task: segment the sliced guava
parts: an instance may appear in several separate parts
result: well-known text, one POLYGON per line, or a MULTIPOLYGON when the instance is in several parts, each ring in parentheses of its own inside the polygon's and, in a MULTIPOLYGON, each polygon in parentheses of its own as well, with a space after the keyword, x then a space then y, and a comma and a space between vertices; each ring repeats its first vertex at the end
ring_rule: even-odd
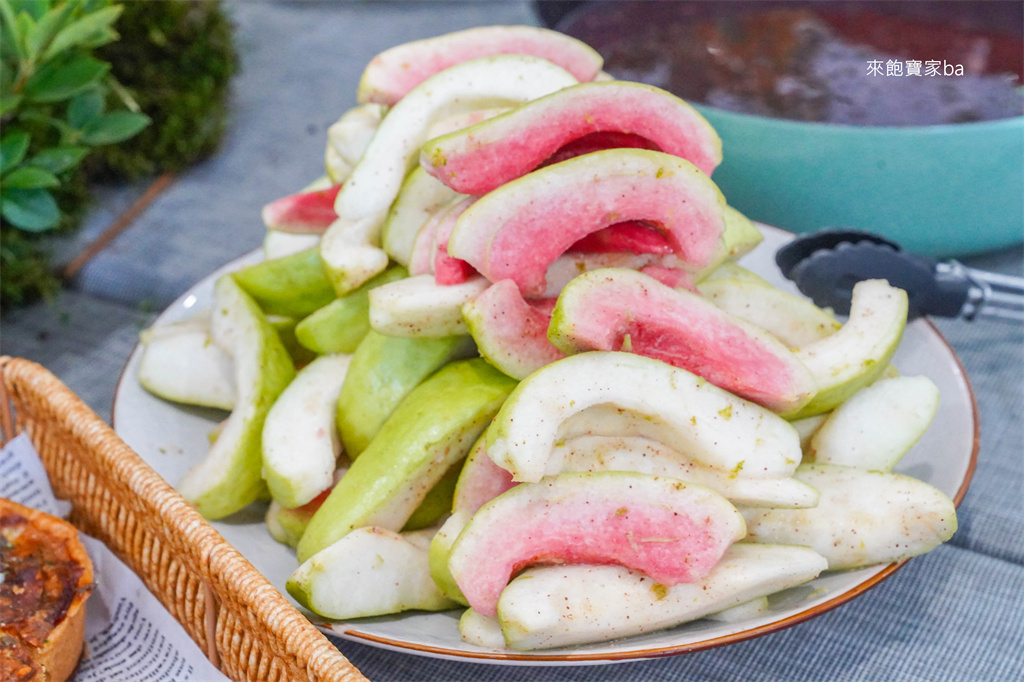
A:
POLYGON ((415 338, 433 338, 468 334, 468 329, 462 315, 462 306, 485 290, 489 284, 483 277, 477 276, 459 284, 447 285, 438 284, 432 274, 420 274, 392 282, 373 289, 368 293, 370 326, 377 332, 388 335, 415 338))
MULTIPOLYGON (((275 540, 294 549, 297 545, 305 529, 316 510, 320 507, 330 492, 330 487, 321 492, 309 502, 299 507, 291 508, 284 507, 275 501, 271 500, 265 516, 265 522, 269 532, 275 540)), ((348 463, 342 456, 343 463, 335 470, 331 487, 338 481, 347 469, 348 463)))
POLYGON ((508 183, 478 200, 460 216, 449 240, 448 251, 454 257, 466 261, 493 282, 512 278, 526 298, 542 296, 545 290, 545 273, 550 264, 584 236, 616 223, 632 220, 647 220, 665 234, 675 254, 694 267, 707 266, 720 246, 725 223, 725 200, 713 182, 690 162, 664 153, 637 149, 617 149, 597 152, 548 166, 508 183))
MULTIPOLYGON (((347 471, 350 462, 342 453, 338 467, 334 473, 332 485, 318 494, 314 499, 300 507, 286 508, 271 499, 265 519, 268 530, 277 541, 295 548, 313 516, 326 499, 334 485, 347 471)), ((402 528, 402 533, 420 530, 436 525, 450 510, 459 467, 457 463, 430 490, 402 528)))
POLYGON ((265 236, 262 247, 264 260, 269 261, 274 260, 298 253, 319 246, 321 239, 321 234, 299 234, 268 230, 265 236))
POLYGON ((325 155, 325 165, 328 176, 334 183, 340 183, 350 175, 352 168, 358 163, 376 130, 387 111, 387 107, 379 104, 369 103, 350 108, 333 124, 328 128, 325 155))
POLYGON ((454 114, 436 121, 432 124, 427 133, 428 140, 472 126, 511 110, 514 107, 488 107, 454 114))
POLYGON ((207 519, 219 519, 242 509, 266 494, 266 485, 261 475, 261 435, 265 417, 272 404, 296 375, 289 354, 257 305, 228 273, 215 282, 211 324, 212 338, 233 357, 237 397, 235 406, 205 458, 190 469, 177 486, 178 491, 207 519))
POLYGON ((336 184, 328 188, 301 192, 285 196, 264 206, 261 212, 262 219, 268 229, 292 233, 310 233, 321 234, 338 217, 333 204, 342 185, 336 184))
POLYGON ((203 314, 182 322, 150 328, 140 334, 142 350, 138 371, 139 382, 147 391, 164 399, 179 403, 231 410, 236 402, 235 375, 232 357, 212 340, 209 315, 203 314))
POLYGON ((402 528, 403 532, 419 530, 434 526, 447 516, 451 510, 454 492, 461 469, 462 461, 458 461, 440 478, 428 492, 402 528))
POLYGON ((472 513, 497 496, 516 485, 507 471, 498 466, 486 455, 485 437, 481 437, 471 450, 463 464, 453 497, 452 511, 456 513, 464 510, 472 513))
POLYGON ((513 280, 503 280, 491 285, 462 306, 461 312, 469 332, 475 340, 482 357, 506 374, 517 379, 523 379, 538 369, 566 355, 548 340, 547 332, 550 321, 550 308, 554 301, 548 298, 546 304, 525 301, 513 280))
POLYGON ((726 312, 769 332, 789 347, 795 349, 815 342, 838 331, 842 325, 828 312, 819 308, 808 300, 781 290, 768 283, 715 277, 697 284, 698 291, 714 304, 726 312))
POLYGON ((252 297, 265 313, 286 316, 303 317, 326 305, 335 299, 335 292, 325 274, 319 255, 318 249, 314 247, 294 254, 248 266, 236 272, 234 276, 239 285, 252 297))
POLYGON ((900 344, 907 320, 908 299, 905 291, 891 286, 884 280, 866 280, 857 283, 853 288, 850 316, 840 330, 820 340, 799 348, 795 354, 811 372, 817 387, 817 392, 813 398, 790 418, 796 419, 831 410, 863 387, 873 382, 888 370, 890 359, 900 344))
POLYGON ((764 236, 755 223, 745 215, 733 207, 727 206, 725 210, 725 216, 726 226, 723 235, 724 256, 722 263, 739 258, 756 248, 763 241, 764 236))
POLYGON ((482 435, 470 450, 461 466, 451 504, 451 512, 431 541, 429 553, 431 575, 441 591, 451 599, 468 607, 467 601, 451 574, 448 563, 454 543, 476 511, 486 503, 516 485, 507 472, 496 465, 486 454, 482 435))
POLYGON ((498 618, 485 616, 471 609, 466 609, 459 621, 459 632, 464 642, 485 648, 499 650, 505 649, 505 643, 498 618))
POLYGON ((265 316, 291 357, 296 368, 303 367, 316 358, 316 354, 299 344, 295 336, 295 329, 298 322, 297 317, 269 314, 265 316))
POLYGON ((453 511, 445 520, 433 538, 429 550, 429 565, 432 578, 440 591, 450 599, 464 606, 468 607, 469 603, 453 577, 449 568, 449 561, 453 545, 465 527, 469 522, 475 512, 466 509, 453 511))
POLYGON ((430 140, 422 147, 420 165, 450 187, 462 193, 480 196, 532 171, 564 146, 588 135, 607 132, 632 134, 650 141, 657 150, 686 159, 709 177, 722 159, 721 140, 706 119, 688 104, 665 90, 643 84, 625 81, 582 83, 534 100, 475 126, 430 140))
MULTIPOLYGON (((557 443, 555 458, 562 462, 558 473, 597 471, 632 471, 651 475, 672 477, 705 486, 717 492, 737 506, 796 508, 812 507, 817 504, 818 494, 812 487, 789 476, 769 477, 745 475, 743 470, 728 473, 711 467, 648 437, 640 436, 615 436, 581 435, 557 443)), ((453 503, 453 511, 467 510, 474 511, 491 499, 516 485, 510 474, 492 462, 482 444, 471 451, 462 469, 453 503)))
POLYGON ((309 502, 332 484, 341 445, 335 423, 336 403, 352 357, 348 354, 322 355, 304 367, 276 400, 266 416, 262 434, 263 474, 273 499, 286 508, 299 507, 309 502))
POLYGON ((816 386, 810 373, 790 350, 773 336, 720 309, 697 294, 667 286, 642 273, 626 269, 610 268, 583 273, 567 284, 559 296, 551 317, 548 339, 566 355, 589 350, 624 350, 656 359, 689 371, 732 393, 778 412, 797 410, 813 396, 816 386))
POLYGON ((400 530, 429 491, 453 465, 464 457, 516 383, 479 358, 450 363, 414 389, 397 407, 364 451, 360 454, 310 522, 297 548, 299 560, 304 561, 356 528, 367 526, 378 526, 392 530, 400 530))
POLYGON ((737 623, 750 620, 765 615, 768 611, 770 607, 767 596, 762 596, 751 600, 708 615, 706 619, 726 623, 737 623))
POLYGON ((772 286, 770 282, 756 273, 731 260, 726 260, 710 271, 702 278, 701 282, 708 282, 718 279, 723 279, 743 281, 768 286, 772 286))
POLYGON ((618 471, 559 474, 536 483, 518 485, 483 506, 473 516, 452 547, 448 568, 473 610, 491 617, 497 612, 498 599, 514 573, 528 565, 539 563, 617 564, 639 570, 666 585, 695 581, 707 574, 730 545, 745 535, 742 517, 728 501, 709 489, 672 478, 618 471))
POLYGON ((555 566, 531 568, 513 580, 504 591, 499 602, 498 615, 508 648, 530 650, 576 645, 653 632, 688 622, 739 604, 802 584, 814 578, 827 567, 825 560, 814 551, 801 547, 740 542, 732 545, 711 572, 699 581, 667 586, 641 573, 617 566, 555 566))
POLYGON ((387 267, 388 255, 379 248, 381 228, 408 172, 416 166, 419 150, 433 121, 461 110, 472 110, 488 106, 517 104, 552 92, 577 82, 567 71, 546 60, 526 55, 500 55, 462 62, 436 74, 419 85, 390 110, 376 131, 367 149, 338 194, 335 207, 340 218, 326 231, 321 247, 321 254, 329 276, 339 296, 354 288, 387 267))
POLYGON ((620 252, 586 252, 570 250, 555 259, 547 268, 544 278, 546 288, 539 297, 530 297, 531 300, 550 298, 556 298, 567 284, 580 274, 594 270, 609 268, 622 268, 644 272, 666 285, 673 287, 692 288, 694 269, 675 254, 620 252))
POLYGON ((806 458, 810 448, 810 440, 816 432, 828 417, 831 413, 822 413, 812 416, 790 421, 800 438, 801 448, 806 458))
POLYGON ((453 285, 466 282, 478 273, 466 262, 452 257, 448 254, 447 245, 451 233, 458 218, 473 202, 474 198, 467 198, 454 204, 450 210, 446 211, 444 219, 438 222, 433 241, 432 271, 436 282, 441 285, 453 285))
POLYGON ((579 81, 591 81, 600 71, 604 60, 597 52, 583 42, 555 31, 527 26, 493 26, 474 28, 395 46, 375 56, 363 72, 357 92, 357 101, 395 104, 428 78, 463 61, 498 54, 524 54, 542 58, 557 64, 569 72, 579 81))
POLYGON ((787 421, 766 409, 727 392, 690 373, 656 360, 630 353, 597 351, 574 355, 547 365, 522 381, 504 405, 487 433, 487 454, 518 481, 538 481, 547 473, 560 470, 554 446, 563 439, 579 435, 647 435, 716 469, 766 477, 791 475, 802 457, 797 433, 787 421), (570 430, 569 421, 589 416, 582 413, 593 407, 607 408, 595 421, 577 422, 570 430), (606 413, 633 413, 637 417, 620 426, 606 413), (641 431, 624 433, 636 422, 643 425, 641 431))
MULTIPOLYGON (((732 473, 717 470, 702 464, 651 439, 638 436, 596 436, 588 435, 568 439, 555 446, 562 464, 559 473, 608 471, 624 471, 674 478, 704 486, 720 494, 738 507, 745 506, 791 508, 807 508, 817 505, 818 493, 814 488, 790 476, 762 477, 744 475, 743 471, 732 473)), ((448 570, 448 559, 455 540, 475 512, 486 503, 517 485, 508 472, 498 466, 487 456, 482 442, 471 450, 463 465, 452 504, 452 512, 431 544, 431 570, 437 584, 451 599, 468 604, 448 570)))
MULTIPOLYGON (((416 235, 409 257, 409 268, 412 275, 434 273, 440 257, 438 248, 446 248, 448 237, 458 217, 473 201, 472 197, 457 195, 430 216, 416 235), (439 246, 439 240, 443 240, 443 247, 439 246)), ((459 263, 457 270, 463 273, 463 277, 450 281, 437 280, 443 284, 457 283, 465 280, 473 273, 472 269, 464 267, 464 263, 451 258, 445 250, 444 254, 452 264, 459 263)))
POLYGON ((348 294, 332 301, 325 306, 313 312, 297 323, 295 330, 296 340, 304 347, 318 354, 353 353, 370 328, 368 291, 376 287, 407 277, 407 272, 402 266, 394 266, 379 274, 348 294))
POLYGON ((623 252, 668 254, 673 253, 672 246, 665 235, 649 224, 639 221, 628 221, 614 224, 597 232, 586 235, 571 246, 570 251, 589 253, 619 253, 623 252))
POLYGON ((691 278, 696 282, 700 282, 725 265, 729 264, 751 251, 763 241, 763 235, 756 225, 747 217, 731 206, 726 206, 724 214, 725 220, 725 229, 722 236, 722 240, 708 264, 696 270, 691 278))
POLYGON ((891 471, 903 456, 922 436, 935 418, 940 400, 939 390, 931 380, 924 376, 905 376, 880 380, 862 389, 834 409, 810 440, 807 453, 810 460, 815 462, 849 466, 868 470, 891 471))
POLYGON ((836 570, 894 562, 925 553, 949 539, 958 528, 955 505, 945 494, 927 483, 904 475, 825 464, 805 464, 798 468, 795 476, 820 492, 819 505, 809 509, 743 509, 750 541, 801 545, 810 547, 827 559, 829 569, 836 570))
MULTIPOLYGON (((626 471, 677 478, 702 485, 718 492, 736 506, 800 508, 817 505, 818 493, 812 487, 790 476, 760 477, 745 475, 743 471, 726 473, 704 465, 651 439, 639 436, 599 436, 585 435, 564 440, 556 445, 563 468, 557 473, 597 471, 626 471)), ((496 465, 486 453, 484 437, 471 450, 462 466, 452 503, 452 512, 432 541, 430 553, 432 575, 443 592, 455 601, 469 605, 448 570, 448 561, 453 543, 474 513, 485 504, 516 485, 507 471, 496 465)))
POLYGON ((604 131, 586 134, 562 146, 553 154, 545 159, 541 166, 549 165, 597 151, 619 148, 635 148, 659 151, 658 145, 642 136, 628 133, 604 131))
MULTIPOLYGON (((817 505, 818 493, 812 487, 789 476, 767 477, 744 474, 743 470, 736 472, 725 472, 706 465, 682 452, 678 452, 657 441, 640 436, 603 436, 585 435, 568 439, 556 445, 556 458, 562 460, 561 472, 614 471, 631 471, 652 475, 676 478, 701 485, 718 493, 737 506, 750 506, 792 508, 807 508, 817 505)), ((479 468, 473 467, 477 473, 485 473, 479 468)))
POLYGON ((353 460, 365 449, 385 421, 403 399, 421 382, 449 362, 475 354, 475 347, 469 336, 440 338, 409 338, 388 336, 369 330, 355 351, 337 403, 337 424, 345 451, 353 460))
POLYGON ((345 619, 384 615, 409 610, 440 611, 458 606, 442 595, 430 578, 426 547, 430 532, 400 533, 377 527, 364 527, 355 530, 309 558, 291 575, 286 584, 289 594, 304 607, 326 618, 345 619))
POLYGON ((408 267, 416 237, 427 220, 443 206, 460 195, 449 188, 428 174, 421 168, 417 167, 408 174, 381 230, 381 246, 394 261, 408 267))

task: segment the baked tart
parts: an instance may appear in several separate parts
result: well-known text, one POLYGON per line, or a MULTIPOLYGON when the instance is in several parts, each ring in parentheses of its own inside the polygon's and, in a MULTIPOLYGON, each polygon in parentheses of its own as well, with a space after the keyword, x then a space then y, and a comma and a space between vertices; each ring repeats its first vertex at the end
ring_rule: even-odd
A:
POLYGON ((0 498, 0 681, 63 682, 69 678, 77 666, 83 647, 86 604, 93 582, 93 567, 74 526, 52 515, 0 498))

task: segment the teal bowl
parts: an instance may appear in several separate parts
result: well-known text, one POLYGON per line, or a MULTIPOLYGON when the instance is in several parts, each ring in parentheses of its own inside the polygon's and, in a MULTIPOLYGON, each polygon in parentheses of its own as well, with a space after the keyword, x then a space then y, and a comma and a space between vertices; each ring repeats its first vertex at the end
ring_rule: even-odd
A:
POLYGON ((717 130, 723 142, 723 162, 712 176, 731 205, 751 218, 801 234, 824 227, 848 227, 874 232, 892 239, 909 251, 940 258, 960 256, 1012 246, 1024 242, 1024 117, 973 123, 912 127, 863 127, 801 122, 739 114, 699 105, 695 106, 717 130))

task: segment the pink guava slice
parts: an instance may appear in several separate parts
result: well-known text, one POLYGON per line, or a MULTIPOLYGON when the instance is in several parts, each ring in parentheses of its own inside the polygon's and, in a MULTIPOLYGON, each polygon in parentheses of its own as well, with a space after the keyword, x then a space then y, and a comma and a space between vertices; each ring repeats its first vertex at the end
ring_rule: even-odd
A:
POLYGON ((434 241, 434 262, 433 267, 436 283, 443 285, 447 285, 463 283, 479 273, 467 262, 453 257, 449 255, 447 248, 449 238, 458 218, 472 203, 476 199, 468 197, 451 208, 437 226, 434 241))
POLYGON ((338 217, 335 208, 335 200, 341 187, 340 183, 321 190, 295 193, 276 200, 264 206, 262 210, 262 218, 268 229, 293 233, 316 234, 323 233, 338 217))
POLYGON ((722 159, 721 141, 712 126, 686 102, 660 88, 624 81, 580 83, 524 104, 509 112, 468 128, 430 140, 421 149, 420 163, 427 171, 455 190, 467 194, 482 195, 537 168, 553 155, 563 156, 559 150, 575 142, 583 146, 577 153, 602 144, 615 143, 615 138, 585 138, 596 133, 618 133, 630 136, 618 140, 632 148, 641 144, 636 137, 648 142, 644 146, 685 159, 710 176, 722 159))
POLYGON ((471 301, 463 305, 462 315, 482 357, 505 374, 517 379, 523 379, 534 371, 566 355, 549 341, 547 335, 554 299, 536 299, 530 302, 523 298, 514 282, 510 280, 503 280, 490 286, 471 301))
POLYGON ((611 268, 584 273, 570 282, 563 290, 554 309, 548 335, 553 344, 567 354, 593 350, 624 350, 656 359, 691 372, 734 394, 778 412, 798 409, 815 394, 815 382, 809 371, 791 350, 770 334, 727 313, 697 294, 668 287, 648 276, 631 270, 611 268))
MULTIPOLYGON (((456 196, 436 210, 424 223, 415 236, 408 257, 410 275, 433 274, 436 257, 438 232, 442 224, 449 219, 449 215, 454 211, 456 217, 462 213, 467 206, 463 204, 467 197, 456 196)), ((451 224, 445 231, 448 235, 454 225, 454 218, 451 224)))
POLYGON ((497 465, 487 454, 484 439, 480 438, 466 458, 457 482, 452 504, 452 512, 462 511, 474 513, 485 504, 518 484, 512 480, 511 474, 497 465))
MULTIPOLYGON (((612 225, 585 237, 572 245, 566 253, 549 266, 545 276, 547 287, 544 296, 556 296, 567 281, 581 272, 604 267, 627 267, 646 271, 652 269, 653 276, 671 286, 691 287, 693 272, 685 267, 673 253, 667 239, 655 229, 638 221, 631 221, 612 225)), ((432 269, 439 284, 457 284, 467 280, 478 273, 468 262, 450 256, 446 247, 458 215, 468 207, 468 202, 427 227, 425 232, 436 247, 432 269)), ((417 255, 417 264, 424 264, 430 255, 425 254, 421 257, 417 255)))
POLYGON ((646 574, 666 586, 697 580, 709 573, 730 545, 746 534, 741 514, 721 495, 701 486, 676 479, 629 472, 562 473, 536 482, 517 485, 480 508, 455 541, 449 561, 450 573, 473 609, 485 615, 494 616, 502 590, 517 571, 534 564, 617 564, 646 574))
POLYGON ((393 105, 419 84, 431 76, 454 65, 471 59, 502 54, 524 54, 542 58, 559 65, 580 81, 590 81, 599 75, 604 59, 586 43, 555 31, 527 26, 491 26, 469 29, 422 40, 405 43, 386 50, 374 57, 363 72, 357 91, 357 98, 360 103, 370 102, 393 105))
POLYGON ((638 149, 615 149, 589 154, 543 168, 506 184, 479 199, 459 217, 448 243, 449 255, 466 261, 492 282, 512 278, 526 298, 540 297, 546 289, 545 275, 548 266, 582 238, 614 224, 634 220, 645 220, 665 236, 674 254, 691 267, 705 267, 720 247, 725 225, 725 199, 715 184, 689 161, 664 153, 638 149))
POLYGON ((557 151, 543 161, 542 166, 549 165, 597 151, 618 148, 638 148, 659 151, 658 146, 649 140, 636 134, 611 131, 604 131, 586 134, 561 146, 557 151))
POLYGON ((594 253, 617 253, 621 252, 638 253, 673 254, 672 246, 663 233, 659 232, 657 228, 641 221, 627 221, 614 224, 594 233, 586 235, 570 247, 569 252, 594 253))

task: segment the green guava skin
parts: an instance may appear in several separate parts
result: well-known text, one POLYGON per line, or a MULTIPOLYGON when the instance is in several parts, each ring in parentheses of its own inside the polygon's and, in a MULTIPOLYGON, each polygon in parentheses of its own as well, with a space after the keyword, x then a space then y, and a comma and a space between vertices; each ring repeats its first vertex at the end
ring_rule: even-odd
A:
POLYGON ((251 377, 252 383, 248 388, 239 385, 239 397, 232 415, 212 447, 209 455, 188 473, 179 485, 181 493, 207 520, 219 519, 241 510, 251 503, 267 496, 267 488, 262 476, 262 429, 266 415, 273 403, 295 376, 295 369, 291 358, 277 334, 253 299, 244 292, 231 275, 224 275, 216 284, 214 315, 234 315, 239 327, 234 355, 237 377, 251 377), (243 369, 238 368, 243 362, 247 366, 243 369))
POLYGON ((349 457, 355 459, 365 450, 390 414, 415 387, 443 366, 454 359, 467 356, 473 347, 471 337, 411 338, 386 336, 370 329, 354 352, 347 377, 339 396, 336 421, 343 446, 349 457))
POLYGON ((359 456, 311 520, 296 550, 301 563, 356 528, 367 526, 378 526, 396 531, 402 528, 429 491, 453 465, 464 457, 517 383, 480 358, 450 363, 413 390, 397 407, 368 446, 359 456))
POLYGON ((368 292, 375 287, 405 278, 409 275, 403 267, 395 266, 376 276, 349 294, 336 299, 302 319, 295 327, 295 338, 302 346, 318 354, 353 353, 370 328, 368 292))
POLYGON ((334 290, 325 274, 318 249, 314 247, 288 256, 251 265, 235 273, 235 280, 256 302, 266 314, 280 315, 300 318, 315 312, 335 299, 334 290))

